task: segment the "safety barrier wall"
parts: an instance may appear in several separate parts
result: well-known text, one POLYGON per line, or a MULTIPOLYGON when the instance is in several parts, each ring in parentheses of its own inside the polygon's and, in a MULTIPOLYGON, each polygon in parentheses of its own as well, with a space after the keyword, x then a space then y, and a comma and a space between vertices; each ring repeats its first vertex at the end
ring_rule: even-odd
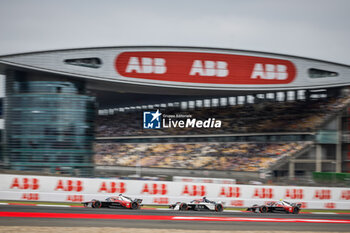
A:
POLYGON ((42 201, 65 202, 77 202, 88 201, 92 199, 104 199, 109 196, 114 196, 121 193, 132 198, 139 198, 143 199, 143 204, 154 204, 167 205, 178 201, 185 202, 205 196, 210 200, 219 201, 223 201, 227 207, 246 207, 255 204, 262 204, 269 201, 273 201, 281 199, 292 202, 298 202, 302 203, 302 208, 321 209, 350 209, 350 188, 308 187, 284 186, 265 186, 226 184, 175 182, 151 181, 127 180, 92 178, 77 178, 38 176, 10 175, 0 175, 0 199, 5 200, 21 200, 42 201))

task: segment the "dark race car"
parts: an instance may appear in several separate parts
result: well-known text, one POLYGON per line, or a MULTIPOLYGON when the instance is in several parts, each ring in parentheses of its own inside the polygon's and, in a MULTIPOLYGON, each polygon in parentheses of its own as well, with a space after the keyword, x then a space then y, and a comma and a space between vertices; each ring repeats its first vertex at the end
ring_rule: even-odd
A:
POLYGON ((96 200, 94 199, 88 202, 83 202, 81 203, 85 206, 83 207, 102 208, 118 208, 135 209, 139 209, 141 205, 142 201, 142 199, 133 199, 124 195, 120 194, 119 196, 115 196, 106 198, 104 201, 96 200))
POLYGON ((206 197, 201 198, 203 199, 197 199, 192 201, 188 203, 180 202, 176 202, 176 203, 169 206, 169 208, 176 210, 184 211, 191 210, 196 211, 207 210, 211 211, 222 212, 224 208, 222 202, 216 202, 206 199, 206 197))
POLYGON ((253 206, 248 208, 247 211, 265 213, 288 213, 297 214, 299 213, 301 208, 301 204, 297 203, 290 203, 286 201, 280 201, 276 202, 270 202, 265 205, 253 205, 253 206))

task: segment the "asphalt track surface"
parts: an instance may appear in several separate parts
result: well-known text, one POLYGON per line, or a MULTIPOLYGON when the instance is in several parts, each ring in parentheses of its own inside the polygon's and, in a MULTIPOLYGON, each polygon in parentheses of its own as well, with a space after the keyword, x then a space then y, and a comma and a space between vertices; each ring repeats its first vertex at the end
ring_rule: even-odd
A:
POLYGON ((206 230, 257 231, 307 231, 320 232, 324 231, 329 232, 350 232, 350 214, 302 214, 296 215, 290 214, 268 213, 264 214, 256 213, 234 212, 225 212, 220 213, 203 211, 194 211, 188 212, 168 210, 145 210, 111 209, 105 208, 101 209, 83 208, 44 207, 38 206, 0 206, 0 226, 34 226, 57 227, 110 227, 164 229, 206 230), (320 223, 319 220, 324 221, 337 221, 346 220, 342 223, 320 223), (297 222, 300 221, 309 221, 310 219, 317 222, 297 222), (198 219, 191 220, 195 215, 198 219), (226 220, 217 220, 215 219, 228 219, 226 220), (14 217, 7 217, 12 214, 14 217), (143 218, 148 220, 139 220, 143 218), (270 219, 274 220, 269 222, 270 219))

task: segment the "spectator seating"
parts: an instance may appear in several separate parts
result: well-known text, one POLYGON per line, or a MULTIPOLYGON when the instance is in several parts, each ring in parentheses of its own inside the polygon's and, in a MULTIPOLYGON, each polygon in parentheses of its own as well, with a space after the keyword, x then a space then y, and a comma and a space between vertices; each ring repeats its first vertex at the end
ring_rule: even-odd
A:
POLYGON ((308 142, 295 142, 291 143, 158 143, 154 144, 148 143, 95 143, 95 149, 96 153, 95 158, 95 164, 100 165, 135 166, 162 168, 202 169, 211 170, 246 171, 258 171, 261 169, 267 168, 282 158, 292 155, 307 146, 308 142))

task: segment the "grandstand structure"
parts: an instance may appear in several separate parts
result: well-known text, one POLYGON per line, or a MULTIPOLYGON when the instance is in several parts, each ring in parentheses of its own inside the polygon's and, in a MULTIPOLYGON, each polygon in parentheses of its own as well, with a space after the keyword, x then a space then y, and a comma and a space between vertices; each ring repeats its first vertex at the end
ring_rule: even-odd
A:
MULTIPOLYGON (((226 127, 218 129, 171 129, 149 130, 139 127, 142 123, 142 106, 130 106, 126 108, 105 109, 99 111, 96 131, 97 139, 95 143, 95 161, 97 165, 97 170, 104 174, 133 174, 140 166, 145 175, 155 176, 160 174, 172 176, 178 173, 178 168, 190 176, 207 176, 233 178, 245 183, 250 180, 270 180, 286 182, 286 178, 293 183, 298 181, 304 183, 306 177, 311 177, 313 171, 322 172, 343 172, 347 169, 346 165, 347 161, 345 132, 347 132, 347 110, 350 103, 350 98, 346 89, 340 89, 309 91, 298 91, 293 95, 289 94, 289 99, 280 97, 288 96, 288 92, 283 92, 268 94, 259 97, 271 97, 266 99, 255 97, 254 102, 229 103, 229 99, 242 97, 226 97, 226 101, 222 101, 223 97, 209 101, 215 106, 191 106, 191 103, 201 103, 197 100, 170 104, 147 106, 147 110, 151 108, 161 109, 161 113, 170 115, 176 113, 189 114, 200 118, 204 116, 213 115, 224 122, 226 127), (125 127, 117 122, 124 122, 127 118, 132 122, 125 127)), ((244 95, 245 100, 250 99, 244 95)))
POLYGON ((2 133, 2 168, 10 170, 33 171, 81 176, 120 176, 128 175, 165 176, 181 175, 233 178, 241 182, 257 181, 290 182, 303 182, 312 176, 312 172, 350 172, 349 107, 350 66, 300 57, 250 51, 208 48, 178 47, 154 47, 119 47, 60 50, 0 56, 0 72, 5 75, 6 85, 3 104, 5 124, 2 133), (144 112, 157 110, 164 116, 189 117, 204 121, 210 117, 221 121, 221 127, 163 127, 159 129, 147 129, 143 127, 144 112))

